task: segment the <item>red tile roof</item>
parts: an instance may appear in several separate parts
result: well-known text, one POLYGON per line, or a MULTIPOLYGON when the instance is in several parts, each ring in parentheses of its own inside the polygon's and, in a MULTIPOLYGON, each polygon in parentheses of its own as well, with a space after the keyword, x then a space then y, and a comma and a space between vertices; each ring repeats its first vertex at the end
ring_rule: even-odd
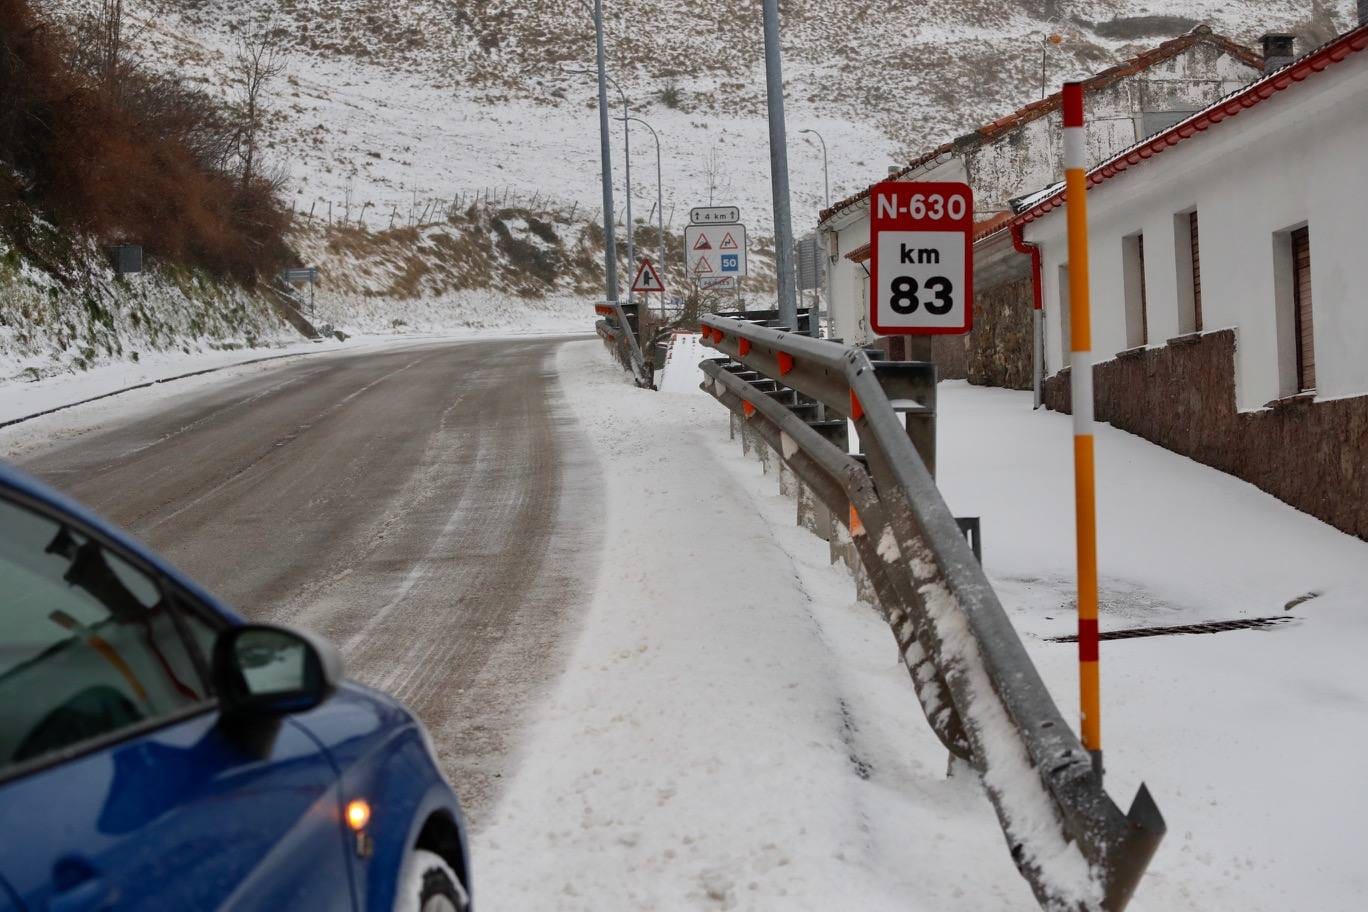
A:
MULTIPOLYGON (((1084 80, 1085 92, 1095 92, 1178 55, 1197 44, 1213 45, 1253 68, 1263 69, 1263 58, 1244 46, 1213 32, 1208 26, 1202 25, 1179 37, 1168 41, 1084 80)), ((889 175, 885 180, 898 180, 941 156, 956 150, 977 147, 1054 111, 1062 105, 1062 93, 1057 93, 1031 103, 950 143, 945 143, 914 159, 901 169, 889 175)), ((837 202, 820 213, 819 224, 840 212, 867 199, 873 186, 837 202)))
MULTIPOLYGON (((1226 120, 1268 99, 1368 47, 1368 25, 1362 25, 1341 36, 1162 132, 1142 141, 1089 171, 1087 177, 1089 187, 1099 184, 1226 120)), ((1011 225, 1025 225, 1064 204, 1066 193, 1060 189, 1010 220, 1011 225)), ((996 231, 975 235, 981 239, 996 231)))

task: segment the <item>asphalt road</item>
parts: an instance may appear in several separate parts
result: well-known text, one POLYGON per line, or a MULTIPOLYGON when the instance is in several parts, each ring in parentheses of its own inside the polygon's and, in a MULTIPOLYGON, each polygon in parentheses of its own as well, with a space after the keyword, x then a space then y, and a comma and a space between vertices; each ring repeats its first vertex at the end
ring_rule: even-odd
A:
POLYGON ((443 764, 476 825, 496 796, 521 724, 535 701, 557 674, 598 564, 601 484, 594 458, 560 399, 554 366, 557 339, 431 343, 346 356, 306 357, 177 397, 164 410, 100 428, 37 456, 17 455, 22 466, 129 529, 251 619, 308 627, 325 635, 343 650, 349 676, 395 695, 418 713, 432 735, 443 764))

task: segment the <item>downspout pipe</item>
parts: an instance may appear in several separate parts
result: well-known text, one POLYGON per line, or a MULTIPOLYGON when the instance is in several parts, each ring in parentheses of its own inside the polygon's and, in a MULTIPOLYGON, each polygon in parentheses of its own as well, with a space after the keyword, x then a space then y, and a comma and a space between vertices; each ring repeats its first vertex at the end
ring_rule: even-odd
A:
POLYGON ((1042 324, 1043 320, 1043 296, 1040 251, 1038 245, 1025 243, 1023 226, 1019 224, 1011 224, 1010 230, 1014 248, 1020 253, 1030 256, 1033 304, 1033 345, 1032 360, 1034 409, 1039 409, 1042 404, 1043 342, 1042 324))

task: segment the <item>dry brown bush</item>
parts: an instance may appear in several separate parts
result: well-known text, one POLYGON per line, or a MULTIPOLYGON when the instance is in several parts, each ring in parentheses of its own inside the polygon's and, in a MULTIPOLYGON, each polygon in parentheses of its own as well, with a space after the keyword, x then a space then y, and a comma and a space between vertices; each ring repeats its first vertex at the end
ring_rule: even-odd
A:
POLYGON ((177 81, 130 65, 118 67, 115 78, 105 62, 91 72, 67 35, 35 14, 28 0, 0 0, 0 162, 11 170, 10 192, 63 227, 106 243, 141 243, 149 256, 246 281, 274 273, 292 257, 283 238, 290 222, 274 183, 256 164, 246 173, 235 167, 239 130, 232 113, 177 81))

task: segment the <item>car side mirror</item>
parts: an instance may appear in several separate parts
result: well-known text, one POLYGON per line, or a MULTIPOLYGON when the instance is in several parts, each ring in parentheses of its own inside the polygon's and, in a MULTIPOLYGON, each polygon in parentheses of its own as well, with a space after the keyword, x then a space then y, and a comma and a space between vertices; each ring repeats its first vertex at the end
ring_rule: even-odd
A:
POLYGON ((310 710, 330 697, 343 677, 342 658, 330 642, 311 633, 264 625, 246 625, 226 629, 215 639, 212 662, 212 675, 222 714, 230 718, 271 718, 310 710))

